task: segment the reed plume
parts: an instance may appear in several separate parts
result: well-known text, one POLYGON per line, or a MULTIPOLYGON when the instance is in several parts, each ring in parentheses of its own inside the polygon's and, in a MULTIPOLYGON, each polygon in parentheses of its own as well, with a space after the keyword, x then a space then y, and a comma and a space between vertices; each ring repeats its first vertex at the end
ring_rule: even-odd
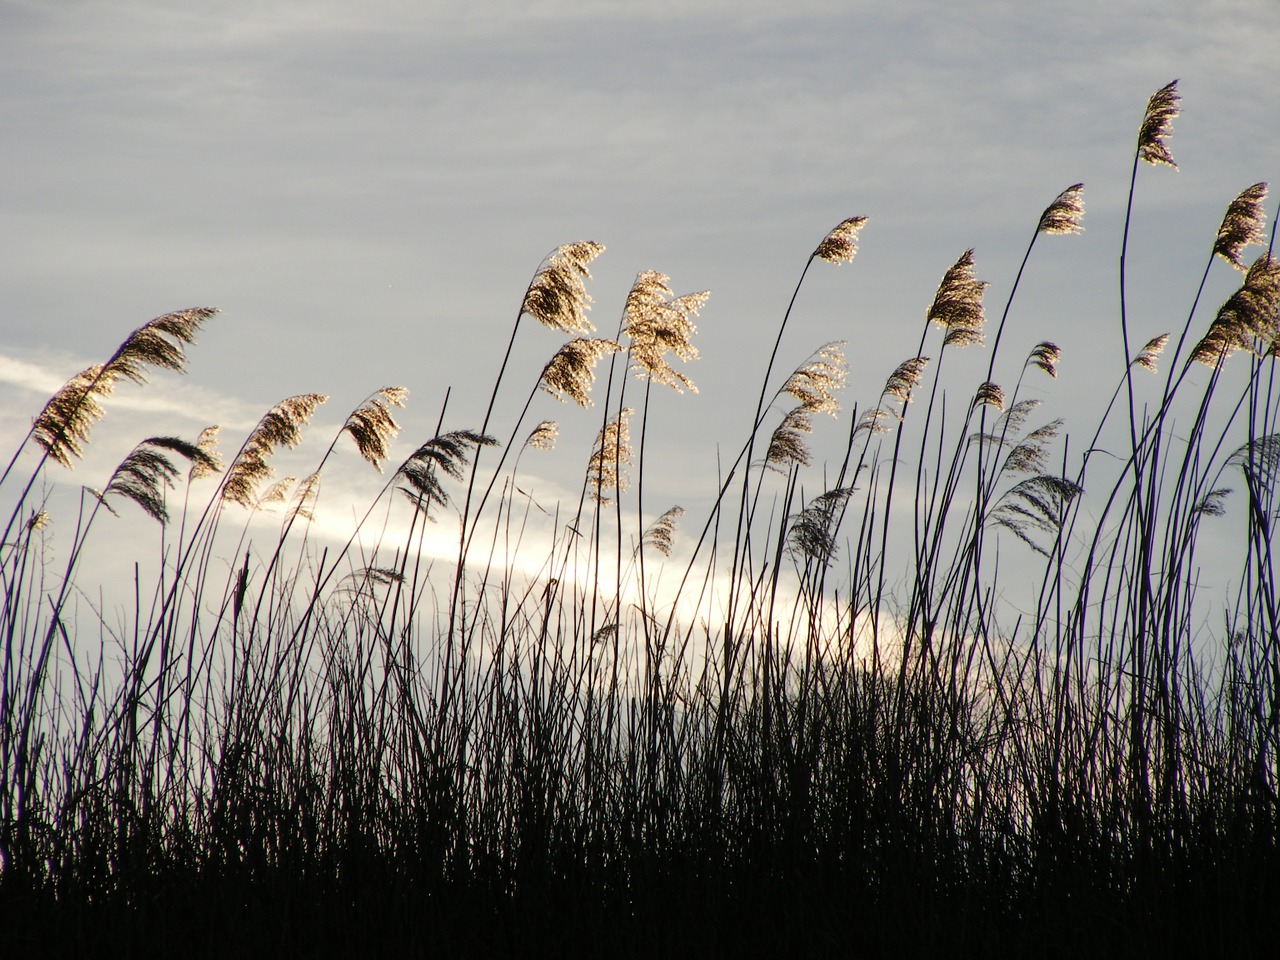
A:
POLYGON ((630 408, 623 408, 616 417, 608 421, 598 434, 588 466, 587 475, 589 493, 593 500, 601 504, 611 503, 611 498, 605 495, 605 490, 613 490, 620 493, 629 487, 629 478, 623 468, 631 464, 632 460, 629 432, 629 417, 635 412, 630 408))
POLYGON ((205 456, 192 460, 192 465, 189 476, 192 480, 214 475, 220 471, 222 467, 221 457, 217 448, 217 440, 220 430, 219 425, 212 425, 202 430, 197 439, 196 444, 205 456))
POLYGON ((1059 434, 1064 422, 1060 419, 1056 419, 1029 433, 1012 447, 1001 468, 1001 472, 1034 474, 1041 473, 1048 464, 1049 445, 1059 434))
POLYGON ((990 516, 989 522, 1008 530, 1038 553, 1048 556, 1048 551, 1030 535, 1036 531, 1056 535, 1061 530, 1065 509, 1084 489, 1067 478, 1040 474, 1021 481, 1004 494, 990 516))
POLYGON ((211 472, 217 469, 217 463, 199 445, 173 437, 153 437, 140 442, 116 468, 103 491, 102 502, 110 508, 105 499, 106 495, 114 494, 134 503, 162 524, 166 524, 169 518, 165 502, 165 491, 173 486, 179 471, 169 454, 176 454, 187 459, 194 466, 211 472))
POLYGON ((1172 120, 1178 116, 1180 99, 1176 89, 1178 80, 1173 80, 1150 97, 1138 136, 1138 155, 1144 161, 1153 165, 1164 165, 1178 169, 1163 139, 1172 133, 1172 120))
POLYGON ((857 252, 858 234, 867 220, 866 216, 855 216, 844 220, 833 229, 819 244, 812 256, 836 265, 852 262, 857 252))
POLYGON ((118 380, 125 379, 140 385, 145 384, 147 367, 156 367, 184 373, 186 357, 181 347, 195 343, 195 336, 202 324, 218 312, 213 308, 192 308, 159 316, 131 333, 104 364, 91 366, 71 379, 51 397, 33 423, 31 436, 50 458, 70 470, 73 460, 82 457, 92 424, 105 415, 98 398, 109 396, 118 380))
POLYGON ((554 449, 558 436, 558 422, 550 420, 543 420, 529 434, 525 441, 524 446, 540 450, 550 450, 554 449))
POLYGON ((1164 349, 1169 338, 1169 334, 1165 333, 1151 339, 1139 352, 1130 365, 1139 367, 1152 373, 1157 373, 1157 361, 1164 349))
POLYGON ((592 403, 589 393, 595 378, 594 365, 602 357, 621 350, 620 344, 613 340, 596 338, 576 338, 566 343, 561 347, 544 368, 540 381, 541 388, 561 401, 571 400, 583 408, 591 407, 592 403))
POLYGON ((833 416, 839 411, 839 404, 833 393, 844 386, 847 378, 847 368, 843 352, 845 341, 835 341, 821 346, 811 358, 793 372, 784 384, 781 391, 792 396, 810 413, 828 413, 833 416))
POLYGON ((1242 286, 1223 304, 1208 331, 1191 353, 1191 360, 1217 367, 1232 351, 1239 350, 1254 351, 1256 341, 1263 341, 1262 353, 1271 350, 1276 342, 1278 317, 1280 310, 1280 260, 1264 252, 1248 269, 1242 286))
POLYGON ((1219 228, 1213 251, 1242 272, 1247 270, 1240 257, 1242 250, 1252 244, 1265 243, 1265 213, 1263 206, 1267 193, 1267 183, 1259 182, 1245 189, 1230 203, 1219 228))
POLYGON ((228 470, 223 485, 220 501, 237 503, 250 509, 256 504, 255 493, 258 485, 270 477, 273 471, 266 461, 278 446, 293 448, 300 442, 302 429, 318 407, 328 399, 326 395, 304 394, 285 399, 266 413, 252 432, 228 470))
POLYGON ((1003 388, 994 382, 987 381, 981 384, 975 394, 972 404, 974 408, 984 405, 993 407, 1003 411, 1005 399, 1003 388))
POLYGON ((400 428, 391 412, 391 407, 403 408, 409 392, 405 387, 383 387, 349 415, 342 429, 351 435, 362 457, 376 468, 379 472, 383 472, 382 462, 388 457, 388 442, 398 434, 400 428))
POLYGON ((813 433, 812 415, 805 406, 801 405, 789 411, 772 434, 766 451, 765 465, 785 473, 791 464, 807 466, 811 463, 811 455, 802 435, 813 433))
POLYGON ((1084 183, 1076 183, 1066 189, 1046 208, 1041 217, 1037 228, 1038 232, 1049 234, 1074 234, 1083 232, 1082 219, 1084 212, 1084 206, 1082 194, 1084 183))
POLYGON ((706 291, 675 297, 668 285, 669 277, 655 271, 643 271, 637 277, 625 302, 623 327, 631 342, 630 355, 636 366, 636 375, 669 386, 681 393, 685 388, 697 393, 697 388, 688 377, 674 369, 666 359, 666 353, 672 353, 682 361, 694 360, 700 355, 690 340, 696 329, 690 318, 696 316, 710 294, 706 291))
POLYGON ((547 259, 530 284, 523 302, 521 312, 529 314, 546 326, 563 332, 585 334, 593 332, 595 328, 586 318, 585 314, 593 301, 586 291, 584 281, 591 278, 586 266, 606 248, 601 244, 588 241, 560 245, 547 259))
POLYGON ((497 445, 498 441, 493 437, 469 430, 459 430, 436 436, 422 445, 402 463, 395 474, 409 485, 398 489, 430 519, 430 507, 434 504, 444 508, 450 500, 439 479, 439 471, 456 480, 462 480, 470 461, 468 453, 472 448, 497 445))
POLYGON ((947 329, 943 345, 963 346, 982 343, 983 337, 981 331, 985 321, 982 298, 987 282, 973 278, 974 250, 968 249, 945 274, 927 314, 927 319, 947 329))
POLYGON ((899 364, 891 374, 886 382, 882 395, 894 397, 905 404, 911 402, 911 393, 919 383, 930 358, 922 356, 916 356, 908 359, 899 364))
POLYGON ((1026 364, 1038 368, 1053 378, 1057 378, 1057 365, 1061 356, 1061 348, 1056 344, 1048 341, 1044 341, 1036 345, 1031 351, 1026 364))
POLYGON ((835 523, 838 513, 853 491, 853 487, 842 487, 825 492, 816 498, 800 513, 791 518, 791 525, 788 535, 788 550, 793 557, 805 560, 813 560, 828 566, 837 552, 835 523))
POLYGON ((676 523, 685 511, 681 506, 674 506, 665 512, 647 528, 642 537, 642 543, 652 547, 665 557, 670 557, 674 543, 674 535, 676 523))
POLYGON ((292 504, 286 520, 286 525, 291 525, 300 517, 309 521, 314 521, 314 512, 320 490, 321 472, 317 471, 300 481, 293 493, 292 504))

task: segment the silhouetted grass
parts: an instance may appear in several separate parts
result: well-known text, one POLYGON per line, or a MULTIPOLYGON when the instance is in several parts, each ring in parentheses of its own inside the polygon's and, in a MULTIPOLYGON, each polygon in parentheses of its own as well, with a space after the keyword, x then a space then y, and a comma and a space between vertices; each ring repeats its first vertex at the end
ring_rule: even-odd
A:
MULTIPOLYGON (((308 539, 320 475, 346 434, 374 467, 386 466, 404 389, 378 389, 349 416, 310 477, 292 492, 269 485, 273 452, 296 444, 323 396, 293 396, 269 411, 223 468, 209 431, 195 442, 156 436, 138 445, 97 493, 87 489, 62 561, 51 556, 38 489, 49 459, 70 467, 117 380, 143 381, 146 366, 182 369, 182 350, 212 310, 171 313, 135 331, 111 360, 72 379, 38 416, 2 478, 13 504, 0 549, 4 661, 0 692, 0 928, 6 956, 281 953, 664 956, 815 955, 1243 955, 1268 943, 1279 898, 1280 651, 1272 542, 1280 453, 1275 375, 1280 267, 1268 252, 1246 267, 1240 251, 1263 240, 1263 184, 1234 201, 1208 254, 1244 271, 1242 284, 1193 343, 1194 304, 1160 375, 1168 335, 1132 350, 1121 246, 1120 346, 1114 397, 1083 453, 1055 452, 1071 424, 1037 421, 1023 379, 1056 376, 1061 351, 1047 340, 1011 365, 997 355, 1018 282, 1004 305, 982 384, 944 382, 946 355, 984 343, 986 289, 967 250, 941 279, 915 350, 890 375, 875 402, 850 411, 846 449, 828 490, 806 496, 807 437, 837 405, 846 375, 842 344, 825 344, 785 378, 774 375, 796 297, 780 325, 750 422, 741 424, 711 510, 693 525, 675 505, 644 502, 651 388, 697 389, 673 363, 695 359, 693 322, 707 294, 675 295, 661 273, 640 273, 614 338, 593 338, 585 283, 598 243, 558 247, 528 285, 480 428, 438 431, 393 470, 345 547, 320 549, 308 539), (129 500, 166 525, 164 563, 119 627, 78 598, 81 548, 129 500), (519 486, 520 461, 554 444, 554 423, 525 423, 539 389, 602 411, 578 502, 541 521, 519 486), (1216 614, 1226 626, 1209 636, 1198 586, 1200 524, 1219 522, 1231 497, 1248 504, 1234 554, 1236 593, 1216 614), (540 372, 502 442, 488 434, 525 316, 574 336, 540 372), (425 524, 453 509, 459 559, 443 570, 422 553, 425 524), (286 506, 278 537, 264 544, 222 526, 279 498, 286 506), (1036 583, 1013 613, 1000 574, 1011 563, 1036 583), (404 519, 369 549, 361 536, 376 508, 404 519), (1243 387, 1220 378, 1225 364, 1249 368, 1243 387), (539 573, 519 572, 532 549, 546 552, 539 573)), ((1172 83, 1147 106, 1134 161, 1171 166, 1167 135, 1178 101, 1172 83)), ((1040 236, 1078 232, 1084 208, 1081 184, 1065 189, 1037 220, 1018 279, 1040 236)), ((848 218, 820 242, 804 267, 852 262, 864 217, 848 218)))

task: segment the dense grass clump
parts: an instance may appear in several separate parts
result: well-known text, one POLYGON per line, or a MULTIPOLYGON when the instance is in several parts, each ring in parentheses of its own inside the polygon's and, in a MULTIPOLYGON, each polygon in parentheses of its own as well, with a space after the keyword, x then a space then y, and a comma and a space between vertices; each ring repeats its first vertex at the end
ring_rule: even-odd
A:
MULTIPOLYGON (((45 472, 79 459, 111 389, 156 367, 180 371, 208 308, 163 315, 133 332, 111 359, 72 378, 39 413, 0 481, 9 511, 0 549, 0 936, 5 956, 256 952, 626 956, 788 954, 1240 955, 1267 941, 1280 891, 1280 652, 1272 529, 1280 510, 1279 260, 1242 251, 1266 243, 1263 183, 1234 200, 1206 254, 1241 272, 1241 285, 1206 325, 1194 303, 1181 330, 1133 340, 1125 281, 1132 185, 1120 253, 1117 378, 1110 407, 1072 456, 1062 420, 1039 421, 1023 381, 1057 376, 1061 350, 1045 340, 996 380, 1017 281, 988 337, 985 287, 967 250, 941 278, 917 345, 868 405, 852 408, 844 450, 817 496, 803 492, 815 424, 837 409, 847 370, 841 344, 826 344, 785 376, 775 369, 792 313, 782 318, 753 409, 705 518, 645 502, 650 391, 697 389, 686 369, 705 292, 677 296, 662 273, 640 272, 613 337, 596 336, 586 286, 599 243, 565 244, 543 261, 523 297, 487 410, 470 428, 440 428, 399 464, 388 463, 406 390, 384 387, 356 407, 306 480, 271 486, 273 454, 297 444, 324 396, 296 395, 272 408, 228 459, 209 430, 193 441, 158 435, 136 445, 98 491, 85 488, 69 541, 46 541, 45 472), (82 548, 128 500, 164 525, 163 563, 120 623, 86 598, 82 548), (602 411, 578 501, 540 520, 517 483, 521 459, 555 445, 557 424, 528 422, 539 391, 602 411), (345 546, 320 549, 310 537, 320 478, 346 436, 387 478, 345 546), (496 437, 495 416, 525 317, 570 336, 537 376, 515 422, 496 437), (1237 499, 1246 505, 1230 552, 1204 553, 1200 533, 1237 499), (987 346, 987 377, 975 387, 944 382, 947 355, 987 346), (430 520, 455 516, 457 561, 432 561, 422 548, 430 520), (1196 588, 1202 564, 1238 564, 1225 605, 1196 588), (232 517, 283 502, 279 533, 263 543, 232 517), (367 545, 375 508, 396 519, 367 545)), ((1174 164, 1165 139, 1179 103, 1173 83, 1151 97, 1133 163, 1174 164)), ((1083 186, 1064 189, 1037 220, 1018 279, 1042 236, 1081 230, 1083 186)), ((847 218, 820 242, 804 267, 853 262, 865 217, 847 218)))

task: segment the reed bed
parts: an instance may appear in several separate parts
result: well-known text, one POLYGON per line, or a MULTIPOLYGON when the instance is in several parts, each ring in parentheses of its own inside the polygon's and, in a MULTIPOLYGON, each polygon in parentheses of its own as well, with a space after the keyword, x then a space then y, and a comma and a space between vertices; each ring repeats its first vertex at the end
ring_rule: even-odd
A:
MULTIPOLYGON (((1243 190, 1206 246, 1206 270, 1239 270, 1240 287, 1210 318, 1196 296, 1182 327, 1149 339, 1131 328, 1125 265, 1141 167, 1175 163, 1167 141, 1180 103, 1173 83, 1151 97, 1139 131, 1120 255, 1114 396, 1101 421, 1088 427, 1039 418, 1027 384, 1058 377, 1061 350, 1046 340, 1020 358, 1000 354, 1019 282, 1007 292, 993 336, 974 251, 963 252, 927 299, 920 338, 875 396, 845 403, 843 456, 818 472, 808 442, 841 405, 847 370, 841 343, 822 345, 794 370, 779 372, 806 274, 855 260, 864 216, 844 219, 814 247, 772 345, 750 421, 742 422, 705 517, 645 498, 652 390, 694 391, 695 322, 708 294, 677 295, 663 273, 640 272, 610 338, 588 320, 594 242, 565 244, 541 263, 522 298, 487 409, 470 426, 444 426, 397 465, 390 460, 404 388, 378 389, 350 414, 306 480, 272 485, 272 456, 298 443, 324 396, 291 396, 269 411, 230 457, 218 453, 216 434, 143 439, 97 490, 87 488, 56 555, 46 539, 45 477, 79 460, 113 387, 177 369, 212 309, 167 313, 136 330, 110 359, 75 376, 41 410, 3 475, 0 719, 0 935, 6 955, 248 952, 652 956, 1018 953, 1153 956, 1173 950, 1239 955, 1268 941, 1280 892, 1280 652, 1271 528, 1278 515, 1280 268, 1265 227, 1265 183, 1243 190), (141 509, 163 526, 163 563, 119 624, 85 597, 82 551, 120 511, 141 509), (600 418, 578 499, 542 516, 518 487, 525 456, 555 456, 556 422, 530 420, 541 392, 600 418), (384 475, 350 541, 324 548, 311 534, 321 476, 350 447, 384 475), (521 327, 532 321, 571 338, 538 370, 516 421, 500 427, 497 398, 516 385, 521 327), (946 359, 956 350, 990 352, 982 383, 947 382, 946 359), (456 531, 456 559, 434 561, 421 549, 430 523, 456 531), (1232 596, 1205 598, 1198 571, 1232 562, 1232 596), (243 517, 280 501, 279 535, 254 540, 243 517), (1229 551, 1205 551, 1204 527, 1231 522, 1229 551), (400 533, 365 535, 394 514, 400 533)), ((1084 186, 1064 189, 1034 223, 1018 282, 1045 238, 1082 229, 1084 186)))

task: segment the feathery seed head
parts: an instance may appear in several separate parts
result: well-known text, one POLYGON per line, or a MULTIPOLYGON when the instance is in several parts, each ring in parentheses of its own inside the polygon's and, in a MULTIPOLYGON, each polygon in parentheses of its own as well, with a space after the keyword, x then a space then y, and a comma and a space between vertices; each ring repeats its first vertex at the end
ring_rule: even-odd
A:
POLYGON ((403 407, 408 394, 405 387, 383 387, 351 413, 342 429, 351 434, 362 457, 369 462, 381 473, 383 460, 388 457, 388 442, 399 433, 399 425, 392 416, 389 407, 403 407))
POLYGON ((1034 366, 1046 373, 1052 378, 1057 378, 1057 366, 1062 352, 1059 346, 1051 342, 1046 341, 1038 344, 1032 349, 1026 364, 1034 366))
POLYGON ((593 404, 588 393, 595 378, 594 365, 602 357, 621 350, 620 344, 613 340, 592 338, 576 338, 563 345, 544 368, 540 383, 541 388, 562 402, 569 399, 585 409, 593 404))
POLYGON ((853 491, 852 487, 832 489, 815 498, 801 513, 790 518, 792 522, 788 535, 788 553, 800 560, 815 560, 825 565, 830 563, 836 552, 836 522, 841 509, 853 491))
POLYGON ((554 448, 558 435, 558 423, 550 420, 543 420, 530 433, 525 442, 525 446, 543 450, 550 450, 554 448))
POLYGON ((1004 393, 1002 387, 995 383, 988 381, 979 386, 972 403, 975 408, 981 405, 991 406, 999 410, 1003 410, 1004 404, 1004 393))
POLYGON ((203 454, 202 458, 193 459, 190 474, 190 479, 196 479, 215 474, 222 469, 222 461, 217 449, 217 438, 221 428, 214 424, 202 430, 197 439, 196 445, 203 454))
POLYGON ((102 419, 105 413, 97 398, 111 394, 112 383, 102 378, 102 365, 95 365, 79 373, 65 384, 51 397, 33 423, 32 436, 51 458, 69 470, 72 466, 72 459, 83 457, 83 445, 88 443, 90 429, 93 423, 102 419))
POLYGON ((681 506, 674 506, 662 514, 645 532, 642 538, 642 543, 654 547, 663 557, 670 557, 673 548, 675 527, 677 520, 685 513, 681 506))
POLYGON ((33 423, 32 437, 48 456, 63 466, 70 469, 72 459, 81 457, 93 423, 105 415, 98 398, 110 395, 117 381, 123 378, 143 385, 146 381, 146 366, 156 366, 181 372, 185 370, 185 357, 181 345, 193 343, 195 334, 203 323, 217 312, 215 308, 194 308, 156 317, 130 334, 106 363, 88 368, 71 379, 48 401, 33 423))
POLYGON ((593 300, 586 292, 584 281, 591 278, 586 265, 605 250, 604 245, 592 242, 580 242, 561 245, 546 260, 531 282, 520 311, 529 314, 548 327, 564 332, 586 334, 594 331, 594 326, 586 319, 585 314, 593 300))
POLYGON ((252 432, 227 471, 220 499, 224 502, 234 502, 251 509, 256 505, 255 492, 258 484, 269 478, 273 472, 266 460, 278 446, 294 447, 301 441, 301 429, 309 420, 318 406, 327 400, 327 396, 316 394, 304 394, 285 399, 266 413, 252 432))
POLYGON ((690 318, 696 316, 710 294, 705 291, 674 298, 666 276, 655 271, 644 271, 639 274, 628 295, 624 311, 624 331, 631 340, 630 353, 637 375, 672 387, 681 393, 685 387, 696 393, 698 389, 689 378, 672 368, 665 355, 668 351, 683 361, 695 360, 699 354, 690 339, 697 330, 690 318))
POLYGON ((459 430, 436 436, 422 445, 395 471, 409 486, 398 488, 429 520, 432 505, 445 506, 450 500, 439 479, 440 471, 456 480, 462 479, 469 461, 469 449, 484 446, 494 446, 499 443, 495 438, 468 430, 459 430))
POLYGON ((794 371, 783 385, 781 392, 791 395, 810 413, 829 413, 833 416, 839 411, 839 404, 833 393, 845 385, 848 370, 843 355, 844 341, 836 341, 824 345, 817 350, 810 360, 794 371))
POLYGON ((1192 352, 1190 359, 1213 366, 1219 365, 1234 350, 1254 351, 1256 341, 1263 341, 1261 352, 1268 353, 1275 349, 1280 331, 1280 260, 1265 252, 1248 268, 1242 287, 1230 296, 1220 309, 1208 332, 1192 352))
POLYGON ((301 481, 293 493, 293 503, 287 518, 287 522, 291 523, 299 517, 309 521, 314 521, 314 511, 320 490, 321 472, 315 472, 301 481))
POLYGON ((923 372, 929 361, 929 357, 917 356, 900 363, 887 380, 883 393, 884 396, 891 396, 905 403, 910 402, 913 389, 917 386, 923 376, 923 372))
POLYGON ((866 410, 855 429, 855 433, 864 432, 871 434, 884 434, 890 432, 893 424, 903 421, 903 416, 889 407, 881 406, 866 410))
POLYGON ((213 469, 207 453, 198 445, 173 437, 153 437, 143 441, 132 450, 114 471, 100 498, 105 504, 105 496, 115 494, 133 502, 162 524, 168 523, 168 516, 164 496, 165 490, 172 487, 179 472, 169 455, 176 454, 209 469, 213 469))
POLYGON ((1230 203, 1222 221, 1214 246, 1214 252, 1242 271, 1247 269, 1240 259, 1241 252, 1248 245, 1265 243, 1265 211, 1263 206, 1267 193, 1267 183, 1259 182, 1245 189, 1230 203))
POLYGON ((1157 359, 1163 351, 1169 338, 1169 334, 1165 333, 1151 339, 1139 352, 1132 362, 1132 364, 1153 373, 1157 373, 1157 359))
POLYGON ((812 462, 810 452, 801 434, 810 434, 813 430, 811 413, 802 405, 794 408, 787 413, 772 435, 766 452, 765 465, 785 474, 792 464, 807 466, 812 462))
POLYGON ((1178 81, 1173 80, 1150 97, 1138 136, 1138 152, 1141 159, 1153 165, 1166 165, 1178 169, 1163 139, 1172 133, 1172 120, 1178 116, 1180 108, 1180 98, 1176 89, 1178 81))
POLYGON ((987 283, 973 278, 974 251, 970 248, 945 273, 926 318, 947 329, 944 345, 964 346, 982 342, 981 330, 985 321, 982 299, 987 283))
POLYGON ((864 216, 855 216, 844 220, 833 229, 821 242, 813 253, 814 257, 836 265, 852 262, 857 252, 858 233, 868 219, 864 216))
POLYGON ((1038 232, 1049 234, 1071 234, 1083 232, 1082 219, 1084 212, 1084 205, 1082 196, 1083 184, 1077 183, 1064 190, 1044 211, 1038 225, 1038 232))
POLYGON ((588 466, 587 475, 589 494, 594 501, 603 504, 611 502, 611 498, 605 495, 606 490, 624 491, 629 485, 629 478, 623 468, 633 462, 629 438, 629 418, 633 412, 632 408, 623 408, 615 418, 607 422, 598 435, 588 466))

